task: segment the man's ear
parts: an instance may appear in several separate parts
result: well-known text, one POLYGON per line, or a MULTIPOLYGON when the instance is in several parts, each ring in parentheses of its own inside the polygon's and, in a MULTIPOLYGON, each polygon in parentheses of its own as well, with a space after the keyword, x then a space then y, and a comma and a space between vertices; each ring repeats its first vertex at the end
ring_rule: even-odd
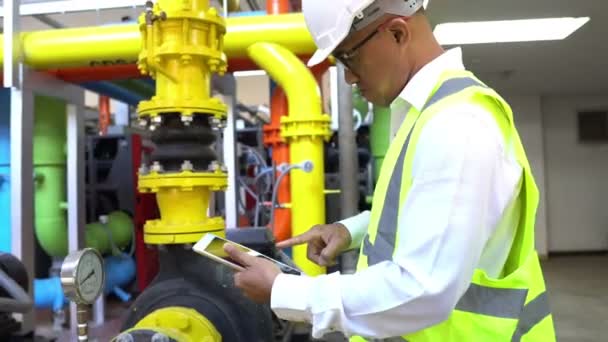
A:
POLYGON ((410 42, 411 36, 411 29, 409 25, 403 19, 399 18, 395 18, 390 24, 388 28, 392 35, 396 43, 401 44, 406 44, 410 42))

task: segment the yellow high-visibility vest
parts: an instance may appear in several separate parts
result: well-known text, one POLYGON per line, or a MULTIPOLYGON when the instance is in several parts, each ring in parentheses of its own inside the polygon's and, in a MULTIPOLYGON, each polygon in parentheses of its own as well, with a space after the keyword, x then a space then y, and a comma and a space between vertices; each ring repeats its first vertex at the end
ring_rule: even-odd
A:
MULTIPOLYGON (((475 341, 500 342, 552 342, 556 340, 552 316, 550 311, 542 272, 538 256, 534 246, 534 227, 539 195, 522 143, 515 127, 511 108, 498 94, 466 71, 445 72, 422 110, 411 109, 386 154, 374 195, 368 232, 363 242, 357 268, 360 270, 383 261, 391 260, 397 249, 398 223, 399 215, 408 215, 400 210, 407 199, 412 182, 412 167, 417 144, 425 124, 435 115, 448 107, 465 103, 481 106, 494 116, 505 142, 523 169, 523 174, 514 198, 507 208, 498 224, 517 227, 515 239, 500 277, 491 279, 482 269, 476 269, 469 288, 459 301, 447 320, 428 328, 405 336, 387 339, 391 341, 426 342, 471 342, 475 341)), ((350 341, 366 341, 360 337, 353 337, 350 341)))

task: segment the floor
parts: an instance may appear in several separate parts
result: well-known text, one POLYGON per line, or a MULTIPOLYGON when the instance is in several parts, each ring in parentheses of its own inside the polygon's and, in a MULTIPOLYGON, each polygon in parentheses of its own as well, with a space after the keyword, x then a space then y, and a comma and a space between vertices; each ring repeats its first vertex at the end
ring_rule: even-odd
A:
MULTIPOLYGON (((559 342, 603 342, 608 341, 608 254, 603 255, 586 256, 554 256, 543 262, 543 267, 559 342)), ((125 304, 112 305, 114 318, 104 327, 91 329, 92 335, 98 335, 92 341, 109 341, 108 336, 114 336, 114 332, 118 330, 120 325, 118 318, 120 316, 119 312, 126 308, 125 304)), ((338 336, 332 336, 325 341, 337 342, 346 340, 338 336)), ((67 336, 62 335, 57 341, 71 341, 67 336)), ((49 332, 48 327, 41 326, 41 331, 49 332)))
POLYGON ((555 256, 543 263, 550 301, 552 309, 559 342, 601 342, 608 341, 608 254, 593 256, 555 256))

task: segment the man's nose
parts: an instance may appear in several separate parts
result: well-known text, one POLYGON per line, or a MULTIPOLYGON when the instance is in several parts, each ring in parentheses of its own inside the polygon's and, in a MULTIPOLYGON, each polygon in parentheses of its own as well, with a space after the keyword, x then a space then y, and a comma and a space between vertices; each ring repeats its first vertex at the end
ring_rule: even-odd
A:
POLYGON ((350 85, 352 85, 358 82, 359 80, 359 79, 349 68, 345 68, 345 81, 350 85))

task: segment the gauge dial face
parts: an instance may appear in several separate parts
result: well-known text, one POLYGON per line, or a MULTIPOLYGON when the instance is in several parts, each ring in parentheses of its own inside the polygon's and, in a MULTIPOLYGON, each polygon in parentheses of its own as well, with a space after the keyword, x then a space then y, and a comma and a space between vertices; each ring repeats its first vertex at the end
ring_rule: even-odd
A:
POLYGON ((78 263, 77 267, 75 283, 77 290, 77 292, 81 300, 88 304, 92 304, 102 291, 104 284, 104 276, 103 261, 95 251, 86 251, 81 257, 78 263))

